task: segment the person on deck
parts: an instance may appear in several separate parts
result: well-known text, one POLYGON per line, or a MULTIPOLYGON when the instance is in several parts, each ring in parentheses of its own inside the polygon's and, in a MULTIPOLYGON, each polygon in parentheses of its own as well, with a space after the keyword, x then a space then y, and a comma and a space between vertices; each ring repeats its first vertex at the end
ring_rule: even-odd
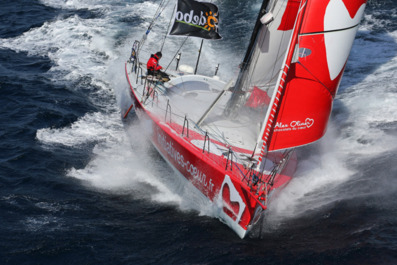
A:
POLYGON ((150 75, 155 75, 159 70, 163 68, 160 64, 159 66, 159 61, 162 57, 162 53, 160 52, 155 53, 157 54, 152 54, 147 63, 147 68, 149 76, 150 75))
POLYGON ((159 66, 159 61, 162 57, 162 53, 160 52, 155 53, 157 54, 152 54, 147 63, 147 67, 148 75, 156 76, 157 78, 162 79, 163 82, 169 81, 169 75, 165 73, 160 71, 160 70, 164 68, 160 65, 159 66))

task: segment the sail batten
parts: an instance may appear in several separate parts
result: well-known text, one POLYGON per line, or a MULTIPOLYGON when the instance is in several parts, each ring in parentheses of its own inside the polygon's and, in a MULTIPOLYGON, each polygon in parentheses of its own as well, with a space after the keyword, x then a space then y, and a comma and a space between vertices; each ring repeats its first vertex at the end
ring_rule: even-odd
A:
POLYGON ((357 24, 349 27, 338 29, 329 30, 325 31, 317 32, 310 32, 302 33, 298 34, 301 36, 310 35, 316 35, 328 33, 339 32, 347 30, 353 29, 359 26, 359 24, 357 24))

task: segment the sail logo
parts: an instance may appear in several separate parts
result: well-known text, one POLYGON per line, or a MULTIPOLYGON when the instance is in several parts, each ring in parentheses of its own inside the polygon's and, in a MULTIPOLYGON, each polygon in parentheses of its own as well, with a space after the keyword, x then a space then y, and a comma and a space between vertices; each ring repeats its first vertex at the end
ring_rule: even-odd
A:
POLYGON ((218 22, 218 18, 217 20, 218 14, 216 13, 212 13, 212 11, 206 12, 200 11, 200 15, 196 15, 193 10, 189 10, 191 11, 187 13, 183 13, 182 11, 177 11, 175 17, 177 22, 183 23, 209 31, 213 30, 217 32, 218 22))
POLYGON ((294 121, 289 122, 291 123, 276 122, 275 128, 275 132, 286 131, 291 131, 298 130, 307 129, 312 127, 314 123, 314 119, 310 118, 307 118, 303 121, 298 120, 294 121))
POLYGON ((325 34, 324 39, 326 50, 326 55, 330 77, 331 81, 335 80, 338 76, 340 76, 346 64, 356 35, 357 27, 364 13, 365 5, 366 7, 365 1, 355 1, 338 0, 334 1, 330 1, 326 8, 324 19, 324 31, 333 31, 333 34, 325 34), (347 29, 345 30, 339 30, 341 29, 347 29), (338 17, 338 19, 334 18, 338 17))
POLYGON ((314 123, 314 119, 306 118, 304 122, 299 121, 295 121, 291 122, 291 127, 293 128, 297 127, 306 126, 308 128, 310 128, 314 123))

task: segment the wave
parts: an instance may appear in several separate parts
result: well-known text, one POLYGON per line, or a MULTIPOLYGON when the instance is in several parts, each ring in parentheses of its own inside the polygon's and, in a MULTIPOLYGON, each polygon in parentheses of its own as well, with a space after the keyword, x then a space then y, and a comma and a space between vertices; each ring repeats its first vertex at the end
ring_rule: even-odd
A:
MULTIPOLYGON (((91 161, 82 169, 69 168, 67 175, 82 180, 91 187, 108 192, 140 193, 142 189, 153 195, 148 198, 161 203, 171 203, 184 208, 192 207, 204 214, 212 215, 206 204, 198 205, 192 201, 186 206, 183 184, 172 182, 173 173, 148 145, 141 146, 142 139, 139 133, 138 140, 127 138, 120 117, 120 108, 125 109, 127 84, 124 79, 124 62, 128 57, 133 41, 142 37, 157 7, 152 1, 69 1, 41 0, 42 4, 61 10, 59 16, 16 37, 0 40, 0 48, 50 58, 52 65, 45 75, 56 84, 62 84, 71 90, 77 90, 97 107, 98 111, 86 114, 67 126, 60 128, 45 128, 37 131, 36 138, 50 149, 53 144, 76 147, 86 143, 95 143, 91 161), (87 18, 79 15, 80 10, 90 10, 97 15, 87 18), (179 187, 175 191, 171 185, 179 187)), ((296 177, 271 205, 270 210, 276 220, 296 217, 314 209, 319 209, 341 199, 341 187, 358 177, 362 165, 368 162, 376 166, 380 157, 397 149, 396 143, 397 119, 395 115, 397 106, 397 78, 396 74, 397 62, 396 48, 397 32, 395 27, 388 28, 385 24, 395 23, 395 13, 391 12, 388 17, 381 17, 376 10, 370 8, 359 30, 335 104, 330 128, 324 138, 314 145, 304 148, 301 154, 301 160, 296 177)), ((224 15, 225 30, 222 41, 205 43, 201 64, 210 69, 204 71, 212 72, 217 64, 221 65, 219 74, 225 81, 236 75, 249 37, 250 21, 256 17, 256 11, 249 7, 217 1, 221 8, 227 8, 224 15)), ((173 8, 161 15, 157 24, 160 30, 154 29, 146 42, 151 49, 143 51, 148 56, 159 48, 173 8)), ((196 61, 200 40, 192 39, 182 51, 183 62, 196 61)), ((181 42, 181 38, 167 38, 163 62, 170 61, 181 42)))

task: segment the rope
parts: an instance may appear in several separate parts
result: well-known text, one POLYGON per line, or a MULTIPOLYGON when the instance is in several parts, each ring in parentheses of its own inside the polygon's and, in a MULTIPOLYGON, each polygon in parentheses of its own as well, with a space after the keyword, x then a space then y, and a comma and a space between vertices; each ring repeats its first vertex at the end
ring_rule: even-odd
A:
POLYGON ((151 22, 146 32, 143 36, 140 42, 141 43, 140 48, 143 46, 148 34, 149 34, 154 25, 156 21, 160 16, 161 14, 164 10, 168 4, 170 0, 162 0, 159 5, 151 22))
POLYGON ((188 38, 188 36, 186 37, 185 38, 183 42, 180 46, 178 50, 177 50, 175 54, 168 65, 167 66, 164 71, 168 71, 167 70, 170 66, 172 62, 176 57, 179 52, 186 42, 188 38))
POLYGON ((176 9, 176 5, 175 8, 174 8, 172 16, 171 15, 169 23, 167 29, 167 30, 162 43, 160 51, 162 52, 167 36, 168 31, 169 32, 171 24, 173 20, 174 14, 176 9))

